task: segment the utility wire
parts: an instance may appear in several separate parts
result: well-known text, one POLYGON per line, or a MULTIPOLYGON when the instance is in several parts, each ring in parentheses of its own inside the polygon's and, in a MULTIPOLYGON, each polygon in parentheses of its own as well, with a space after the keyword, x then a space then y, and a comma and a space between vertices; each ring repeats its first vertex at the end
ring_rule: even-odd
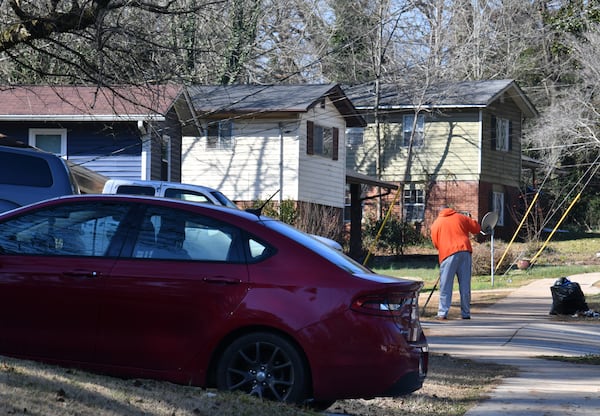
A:
MULTIPOLYGON (((551 232, 547 238, 544 243, 535 255, 531 258, 530 263, 530 267, 532 266, 543 251, 557 230, 572 208, 580 198, 582 193, 585 189, 600 167, 600 164, 596 164, 592 174, 587 178, 587 180, 569 206, 565 211, 560 219, 551 232)), ((595 160, 596 163, 600 159, 600 153, 595 160)), ((580 178, 577 184, 581 183, 581 181, 585 175, 580 178)), ((586 176, 591 169, 591 166, 586 172, 586 176)))

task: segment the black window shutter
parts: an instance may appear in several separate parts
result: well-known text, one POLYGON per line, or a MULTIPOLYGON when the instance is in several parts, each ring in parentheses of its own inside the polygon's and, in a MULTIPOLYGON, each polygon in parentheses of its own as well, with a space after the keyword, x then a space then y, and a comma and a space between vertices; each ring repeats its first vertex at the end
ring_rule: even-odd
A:
POLYGON ((496 150, 496 139, 497 129, 496 122, 496 118, 493 114, 491 117, 490 126, 491 150, 496 150))
POLYGON ((307 121, 306 129, 307 129, 306 135, 307 137, 307 154, 312 155, 314 154, 314 122, 310 121, 307 121))
POLYGON ((513 142, 513 124, 512 120, 509 120, 509 136, 508 141, 509 139, 508 145, 508 149, 509 151, 512 150, 513 142))
POLYGON ((339 156, 339 129, 335 127, 332 130, 332 141, 333 139, 332 148, 332 159, 334 160, 338 160, 339 156))

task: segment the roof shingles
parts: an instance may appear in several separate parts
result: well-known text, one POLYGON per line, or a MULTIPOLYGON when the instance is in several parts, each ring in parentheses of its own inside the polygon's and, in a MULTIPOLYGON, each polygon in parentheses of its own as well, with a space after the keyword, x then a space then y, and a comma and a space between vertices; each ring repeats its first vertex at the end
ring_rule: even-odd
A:
POLYGON ((74 86, 0 86, 0 117, 16 119, 20 116, 29 119, 37 117, 58 117, 63 116, 73 118, 80 116, 84 117, 103 116, 122 116, 130 118, 136 116, 154 116, 166 114, 181 92, 183 87, 173 85, 137 87, 96 87, 74 86))

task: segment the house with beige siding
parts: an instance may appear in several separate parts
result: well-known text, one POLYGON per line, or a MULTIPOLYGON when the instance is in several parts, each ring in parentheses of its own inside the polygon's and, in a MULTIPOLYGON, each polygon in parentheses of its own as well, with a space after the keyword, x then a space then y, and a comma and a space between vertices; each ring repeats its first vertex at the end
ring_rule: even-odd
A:
POLYGON ((346 127, 365 127, 364 121, 337 84, 317 85, 266 85, 194 86, 187 88, 195 115, 194 123, 202 130, 202 135, 185 135, 182 144, 182 182, 200 184, 218 189, 241 206, 250 206, 256 201, 265 201, 274 195, 274 202, 295 201, 300 214, 311 212, 325 212, 336 220, 324 221, 319 217, 319 227, 332 223, 335 230, 312 229, 308 231, 334 237, 341 230, 340 223, 345 203, 346 175, 346 127))
POLYGON ((400 195, 396 198, 395 215, 403 221, 417 223, 426 231, 442 207, 450 206, 479 220, 489 211, 497 211, 500 217, 494 233, 502 237, 510 237, 516 226, 512 213, 519 203, 522 165, 521 143, 524 120, 537 116, 537 110, 514 80, 490 80, 447 83, 411 91, 393 84, 365 84, 343 88, 347 95, 368 124, 362 136, 357 140, 349 142, 347 150, 347 168, 399 185, 400 195))

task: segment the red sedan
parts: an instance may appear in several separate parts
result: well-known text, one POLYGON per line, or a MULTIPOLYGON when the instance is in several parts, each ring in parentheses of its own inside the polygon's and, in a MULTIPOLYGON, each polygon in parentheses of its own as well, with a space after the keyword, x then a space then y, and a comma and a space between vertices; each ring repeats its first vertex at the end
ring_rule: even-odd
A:
POLYGON ((167 199, 106 195, 86 195, 57 198, 0 214, 0 342, 0 354, 78 367, 123 377, 145 377, 226 390, 240 390, 259 397, 323 407, 338 399, 401 395, 420 389, 427 372, 428 348, 418 317, 418 297, 422 282, 377 275, 310 236, 271 218, 226 208, 167 199))

